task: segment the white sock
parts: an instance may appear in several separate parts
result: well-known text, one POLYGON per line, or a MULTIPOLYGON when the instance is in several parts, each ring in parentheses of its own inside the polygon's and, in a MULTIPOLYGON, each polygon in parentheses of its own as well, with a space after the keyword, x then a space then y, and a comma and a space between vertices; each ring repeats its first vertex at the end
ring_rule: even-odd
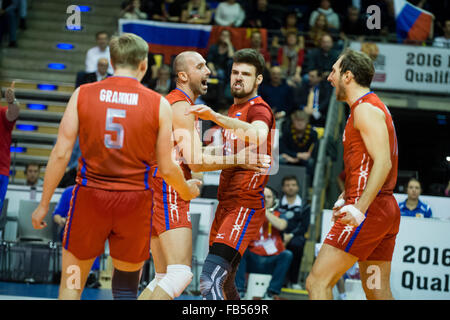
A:
POLYGON ((149 289, 152 293, 159 282, 166 274, 167 273, 155 273, 155 277, 147 286, 148 290, 149 289))

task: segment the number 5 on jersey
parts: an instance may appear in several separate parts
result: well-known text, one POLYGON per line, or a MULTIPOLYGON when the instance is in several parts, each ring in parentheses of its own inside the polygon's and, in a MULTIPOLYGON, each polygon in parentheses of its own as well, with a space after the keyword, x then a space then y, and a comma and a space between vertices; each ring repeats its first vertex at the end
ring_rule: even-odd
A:
POLYGON ((123 126, 119 123, 113 123, 114 118, 126 118, 126 110, 109 108, 108 107, 106 117, 106 128, 105 126, 106 131, 111 131, 116 132, 117 137, 114 141, 111 134, 105 134, 104 143, 107 148, 120 149, 123 147, 124 135, 124 130, 123 126))

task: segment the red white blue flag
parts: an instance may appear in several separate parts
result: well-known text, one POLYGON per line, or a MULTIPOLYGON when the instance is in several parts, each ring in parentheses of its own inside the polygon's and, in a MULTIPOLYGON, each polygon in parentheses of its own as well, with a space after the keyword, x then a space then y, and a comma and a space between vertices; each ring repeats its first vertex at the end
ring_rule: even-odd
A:
POLYGON ((405 40, 425 41, 429 37, 431 30, 434 17, 431 13, 411 4, 405 0, 394 0, 394 4, 396 23, 396 29, 399 42, 403 42, 405 40))

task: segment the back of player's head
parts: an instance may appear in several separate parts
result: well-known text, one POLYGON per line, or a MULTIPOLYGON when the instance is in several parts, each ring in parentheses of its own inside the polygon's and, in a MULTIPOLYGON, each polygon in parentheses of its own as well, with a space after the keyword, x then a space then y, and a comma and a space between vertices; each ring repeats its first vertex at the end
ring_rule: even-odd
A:
POLYGON ((370 87, 375 71, 374 67, 373 62, 367 54, 347 48, 341 56, 342 58, 340 65, 340 72, 342 76, 346 71, 350 71, 353 75, 356 83, 363 87, 370 87))
POLYGON ((148 46, 147 42, 140 37, 134 34, 129 33, 125 33, 118 37, 114 37, 110 42, 110 51, 111 61, 115 68, 129 68, 135 70, 139 67, 139 64, 147 58, 148 54, 148 46))
POLYGON ((265 66, 265 61, 263 56, 257 51, 253 49, 252 49, 247 48, 236 51, 233 57, 233 63, 244 63, 249 64, 254 66, 256 70, 256 76, 261 75, 263 74, 265 66))

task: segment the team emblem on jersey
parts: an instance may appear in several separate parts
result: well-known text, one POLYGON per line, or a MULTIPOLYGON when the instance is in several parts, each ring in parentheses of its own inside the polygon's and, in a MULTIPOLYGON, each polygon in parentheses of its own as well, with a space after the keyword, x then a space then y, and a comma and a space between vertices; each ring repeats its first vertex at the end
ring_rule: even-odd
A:
POLYGON ((242 113, 241 112, 237 112, 236 115, 236 117, 238 117, 242 115, 242 113))

